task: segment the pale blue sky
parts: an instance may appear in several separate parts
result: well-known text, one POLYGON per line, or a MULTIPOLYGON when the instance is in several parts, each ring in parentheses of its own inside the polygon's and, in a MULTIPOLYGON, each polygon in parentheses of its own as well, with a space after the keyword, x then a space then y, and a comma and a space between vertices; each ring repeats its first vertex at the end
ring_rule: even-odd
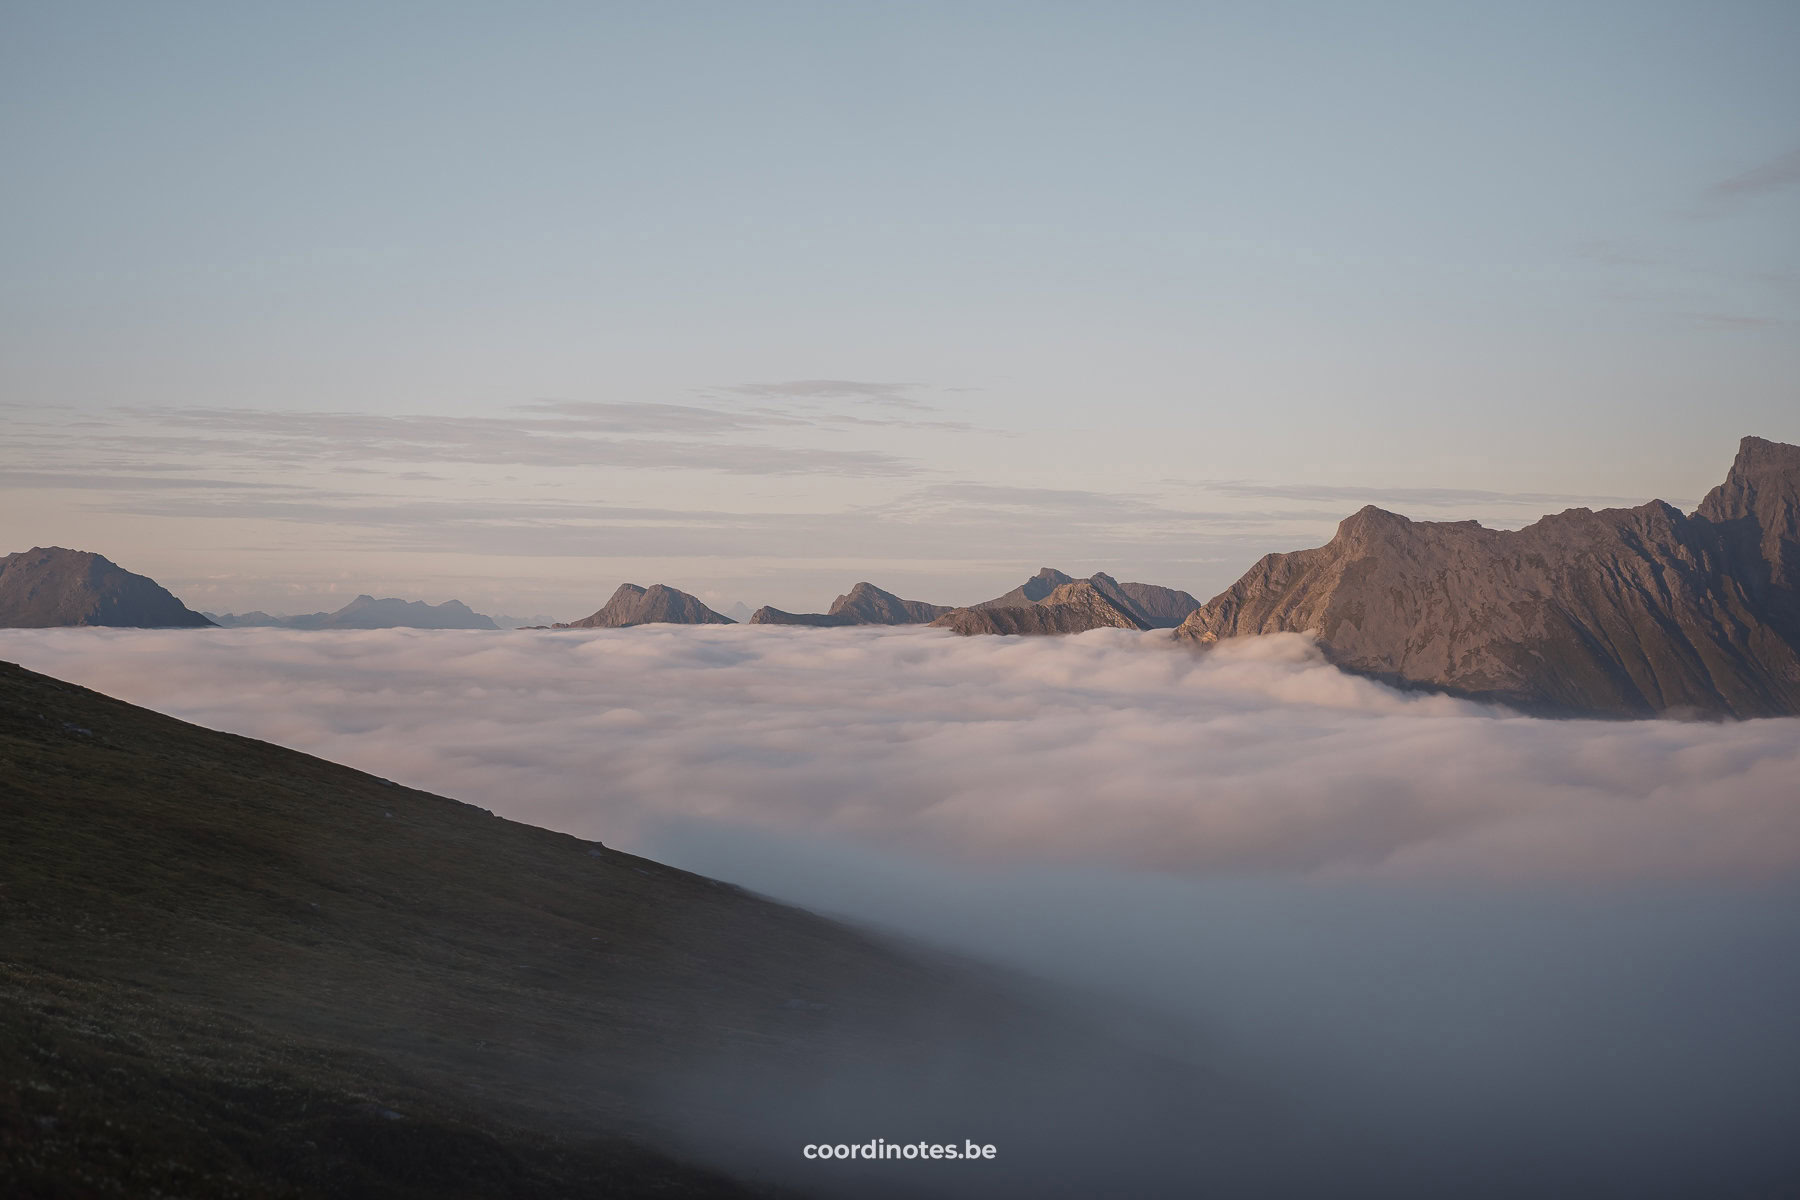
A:
POLYGON ((1046 562, 1215 592, 1264 551, 1314 544, 1366 498, 1415 515, 1516 523, 1569 504, 1699 499, 1744 433, 1800 440, 1800 4, 900 4, 0 5, 0 516, 1 552, 52 541, 100 550, 210 608, 313 608, 338 591, 372 590, 570 617, 592 610, 621 579, 671 582, 715 599, 812 608, 861 577, 944 603, 980 599, 1046 562))

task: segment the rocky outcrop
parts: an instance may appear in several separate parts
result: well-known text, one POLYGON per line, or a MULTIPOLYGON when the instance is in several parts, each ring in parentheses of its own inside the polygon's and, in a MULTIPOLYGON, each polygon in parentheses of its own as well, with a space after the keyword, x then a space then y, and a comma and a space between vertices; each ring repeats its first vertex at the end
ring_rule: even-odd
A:
POLYGON ((551 628, 618 628, 655 623, 694 624, 734 624, 732 620, 710 609, 695 596, 660 584, 645 589, 628 583, 620 585, 606 605, 597 612, 579 621, 555 624, 551 628))
POLYGON ((212 626, 212 621, 182 604, 180 600, 150 578, 127 571, 99 554, 56 547, 41 547, 0 557, 0 627, 39 628, 65 626, 100 626, 148 628, 212 626))
POLYGON ((298 629, 374 629, 393 628, 494 630, 501 627, 492 618, 475 612, 459 601, 449 600, 436 605, 396 598, 376 598, 363 593, 339 610, 275 618, 261 611, 239 614, 208 615, 218 624, 229 627, 276 627, 298 629))
POLYGON ((838 596, 826 614, 796 614, 766 606, 751 615, 750 623, 821 626, 925 624, 951 611, 951 607, 930 604, 926 602, 905 600, 868 582, 859 582, 849 593, 838 596))
POLYGON ((1572 509, 1517 531, 1489 530, 1474 522, 1419 522, 1370 506, 1343 521, 1331 543, 1316 549, 1267 556, 1232 587, 1185 619, 1176 636, 1205 644, 1231 637, 1287 631, 1310 632, 1337 666, 1386 680, 1501 701, 1535 712, 1629 716, 1673 712, 1746 717, 1800 713, 1800 615, 1795 612, 1800 448, 1748 438, 1725 482, 1690 517, 1660 500, 1630 509, 1572 509))
POLYGON ((1039 635, 1077 633, 1099 628, 1118 628, 1140 630, 1148 628, 1140 619, 1088 579, 1061 584, 1036 602, 1000 607, 986 605, 954 610, 932 622, 932 626, 950 629, 959 634, 1039 635))

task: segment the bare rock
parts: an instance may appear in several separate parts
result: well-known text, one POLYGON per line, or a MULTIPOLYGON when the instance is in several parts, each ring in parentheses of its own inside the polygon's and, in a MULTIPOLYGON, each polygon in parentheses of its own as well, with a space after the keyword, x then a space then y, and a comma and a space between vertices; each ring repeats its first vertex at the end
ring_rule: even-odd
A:
POLYGON ((1206 644, 1225 638, 1288 631, 1313 633, 1329 659, 1341 667, 1401 684, 1421 685, 1551 713, 1631 716, 1671 712, 1747 717, 1800 713, 1800 619, 1796 613, 1796 485, 1800 480, 1800 449, 1747 438, 1730 475, 1692 517, 1659 500, 1629 509, 1571 509, 1514 532, 1485 529, 1475 522, 1419 522, 1370 506, 1344 520, 1331 542, 1316 549, 1266 556, 1236 584, 1185 619, 1176 636, 1206 644))

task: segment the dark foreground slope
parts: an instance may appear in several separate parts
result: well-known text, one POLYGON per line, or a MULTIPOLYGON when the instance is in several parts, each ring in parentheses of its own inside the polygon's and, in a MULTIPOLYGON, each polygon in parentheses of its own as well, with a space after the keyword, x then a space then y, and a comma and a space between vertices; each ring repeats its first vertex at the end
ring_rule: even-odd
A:
POLYGON ((1264 557, 1242 580, 1187 618, 1177 635, 1207 644, 1222 638, 1287 631, 1313 632, 1335 664, 1376 677, 1508 702, 1534 711, 1628 716, 1683 712, 1749 717, 1800 713, 1800 501, 1800 448, 1746 437, 1725 483, 1691 517, 1658 500, 1632 509, 1570 510, 1516 531, 1488 530, 1473 522, 1416 522, 1371 506, 1346 519, 1326 547, 1264 557))
POLYGON ((874 940, 841 925, 699 877, 249 739, 208 731, 0 663, 0 1191, 0 1195, 87 1195, 496 1197, 744 1194, 721 1170, 828 1194, 868 1195, 910 1179, 893 1164, 817 1166, 798 1157, 811 1140, 981 1137, 1008 1145, 1010 1177, 939 1173, 926 1194, 1034 1194, 1085 1169, 1140 1190, 1187 1171, 1195 1124, 1225 1130, 1214 1082, 1068 1022, 997 975, 874 940))
POLYGON ((127 571, 99 554, 56 547, 40 547, 0 557, 0 626, 34 628, 65 626, 166 627, 210 627, 214 622, 182 605, 181 601, 150 578, 127 571))

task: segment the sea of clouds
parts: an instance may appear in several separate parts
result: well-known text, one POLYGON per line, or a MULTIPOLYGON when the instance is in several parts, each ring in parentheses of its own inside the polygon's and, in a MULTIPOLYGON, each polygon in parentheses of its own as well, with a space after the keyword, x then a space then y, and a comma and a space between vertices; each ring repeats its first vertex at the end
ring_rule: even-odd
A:
POLYGON ((960 638, 935 630, 663 626, 606 632, 0 630, 0 658, 212 727, 255 736, 1034 974, 1163 1030, 1214 1067, 1306 1099, 1307 1120, 1376 1165, 1383 1194, 1409 1194, 1378 1169, 1405 1160, 1419 1195, 1469 1187, 1471 1163, 1499 1195, 1551 1187, 1647 1195, 1734 1180, 1751 1189, 1800 1167, 1785 1126, 1800 1097, 1800 722, 1551 721, 1446 697, 1401 692, 1337 671, 1300 635, 1250 639, 1200 654, 1160 634, 1105 630, 1062 639, 960 638))
POLYGON ((1800 722, 1547 721, 1437 695, 1407 694, 1337 671, 1299 634, 1244 640, 1201 655, 1158 634, 1107 630, 1066 638, 957 638, 937 630, 661 627, 589 632, 0 631, 0 657, 202 724, 269 740, 528 820, 634 849, 679 821, 821 834, 954 859, 1104 865, 1187 873, 1280 871, 1359 876, 1618 877, 1767 874, 1800 864, 1800 722))

